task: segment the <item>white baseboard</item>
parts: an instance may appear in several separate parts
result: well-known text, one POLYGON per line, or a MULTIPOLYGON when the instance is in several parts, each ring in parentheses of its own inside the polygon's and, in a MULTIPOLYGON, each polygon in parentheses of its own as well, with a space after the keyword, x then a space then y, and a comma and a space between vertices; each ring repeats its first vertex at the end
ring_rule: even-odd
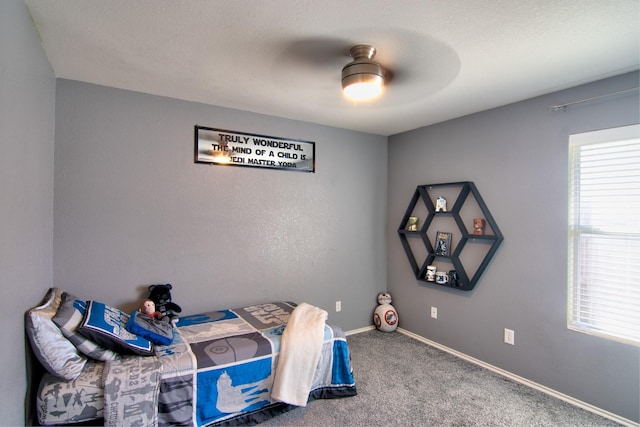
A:
POLYGON ((375 325, 371 325, 369 326, 357 329, 346 331, 345 330, 345 335, 347 336, 355 334, 364 332, 375 329, 375 325))
MULTIPOLYGON (((398 327, 399 332, 429 345, 473 363, 510 379, 545 393, 551 396, 588 411, 626 426, 631 427, 640 427, 640 423, 638 423, 579 400, 537 383, 477 359, 406 330, 398 327)), ((376 328, 372 326, 368 328, 363 328, 351 331, 346 335, 361 332, 376 328)))

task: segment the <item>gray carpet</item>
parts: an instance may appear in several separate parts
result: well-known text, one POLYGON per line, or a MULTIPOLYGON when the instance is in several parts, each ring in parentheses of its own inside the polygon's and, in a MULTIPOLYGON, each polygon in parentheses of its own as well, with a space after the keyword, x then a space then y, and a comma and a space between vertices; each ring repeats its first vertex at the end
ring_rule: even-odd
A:
POLYGON ((614 422, 557 399, 430 346, 398 332, 385 333, 374 330, 349 336, 348 341, 351 350, 358 396, 341 399, 312 401, 304 408, 298 408, 264 422, 263 426, 492 426, 598 426, 620 426, 614 422))

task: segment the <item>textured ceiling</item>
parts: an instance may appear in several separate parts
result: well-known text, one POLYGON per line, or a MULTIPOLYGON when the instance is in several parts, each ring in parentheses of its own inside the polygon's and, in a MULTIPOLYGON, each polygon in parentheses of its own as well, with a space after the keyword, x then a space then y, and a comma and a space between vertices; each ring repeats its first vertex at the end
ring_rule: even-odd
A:
MULTIPOLYGON (((383 135, 389 135, 637 69, 640 53, 640 4, 638 0, 483 0, 214 0, 25 0, 56 76, 58 77, 383 135), (377 60, 394 74, 382 97, 372 102, 353 104, 342 97, 340 88, 341 68, 349 62, 348 49, 358 43, 374 44, 378 51, 377 60)), ((224 126, 213 122, 206 125, 224 126)))

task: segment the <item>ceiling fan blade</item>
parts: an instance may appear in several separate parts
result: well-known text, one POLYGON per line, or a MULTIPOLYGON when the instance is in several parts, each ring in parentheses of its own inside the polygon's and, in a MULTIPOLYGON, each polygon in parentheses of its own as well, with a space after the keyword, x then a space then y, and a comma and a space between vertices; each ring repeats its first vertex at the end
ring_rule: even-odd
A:
POLYGON ((289 66, 316 67, 335 67, 341 64, 346 65, 349 61, 349 53, 350 45, 348 40, 336 38, 310 38, 296 41, 286 46, 278 57, 277 61, 286 63, 289 66))

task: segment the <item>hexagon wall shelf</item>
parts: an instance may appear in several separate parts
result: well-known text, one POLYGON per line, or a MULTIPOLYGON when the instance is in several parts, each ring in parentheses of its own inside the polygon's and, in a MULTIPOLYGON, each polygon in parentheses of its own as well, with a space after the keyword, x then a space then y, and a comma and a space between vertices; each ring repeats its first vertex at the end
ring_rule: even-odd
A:
POLYGON ((416 189, 398 229, 398 234, 415 276, 417 280, 439 286, 468 291, 474 288, 502 242, 503 236, 489 210, 473 182, 462 182, 420 185, 416 189), (438 254, 434 249, 437 233, 446 232, 451 236, 449 255, 438 254), (450 277, 447 283, 439 284, 427 278, 427 268, 434 264, 438 270, 448 273, 450 277), (473 223, 475 218, 484 220, 484 227, 476 230, 473 223), (408 227, 410 218, 419 220, 417 226, 408 227), (440 196, 446 201, 444 209, 437 200, 440 196), (456 273, 457 279, 452 278, 452 270, 456 273))

